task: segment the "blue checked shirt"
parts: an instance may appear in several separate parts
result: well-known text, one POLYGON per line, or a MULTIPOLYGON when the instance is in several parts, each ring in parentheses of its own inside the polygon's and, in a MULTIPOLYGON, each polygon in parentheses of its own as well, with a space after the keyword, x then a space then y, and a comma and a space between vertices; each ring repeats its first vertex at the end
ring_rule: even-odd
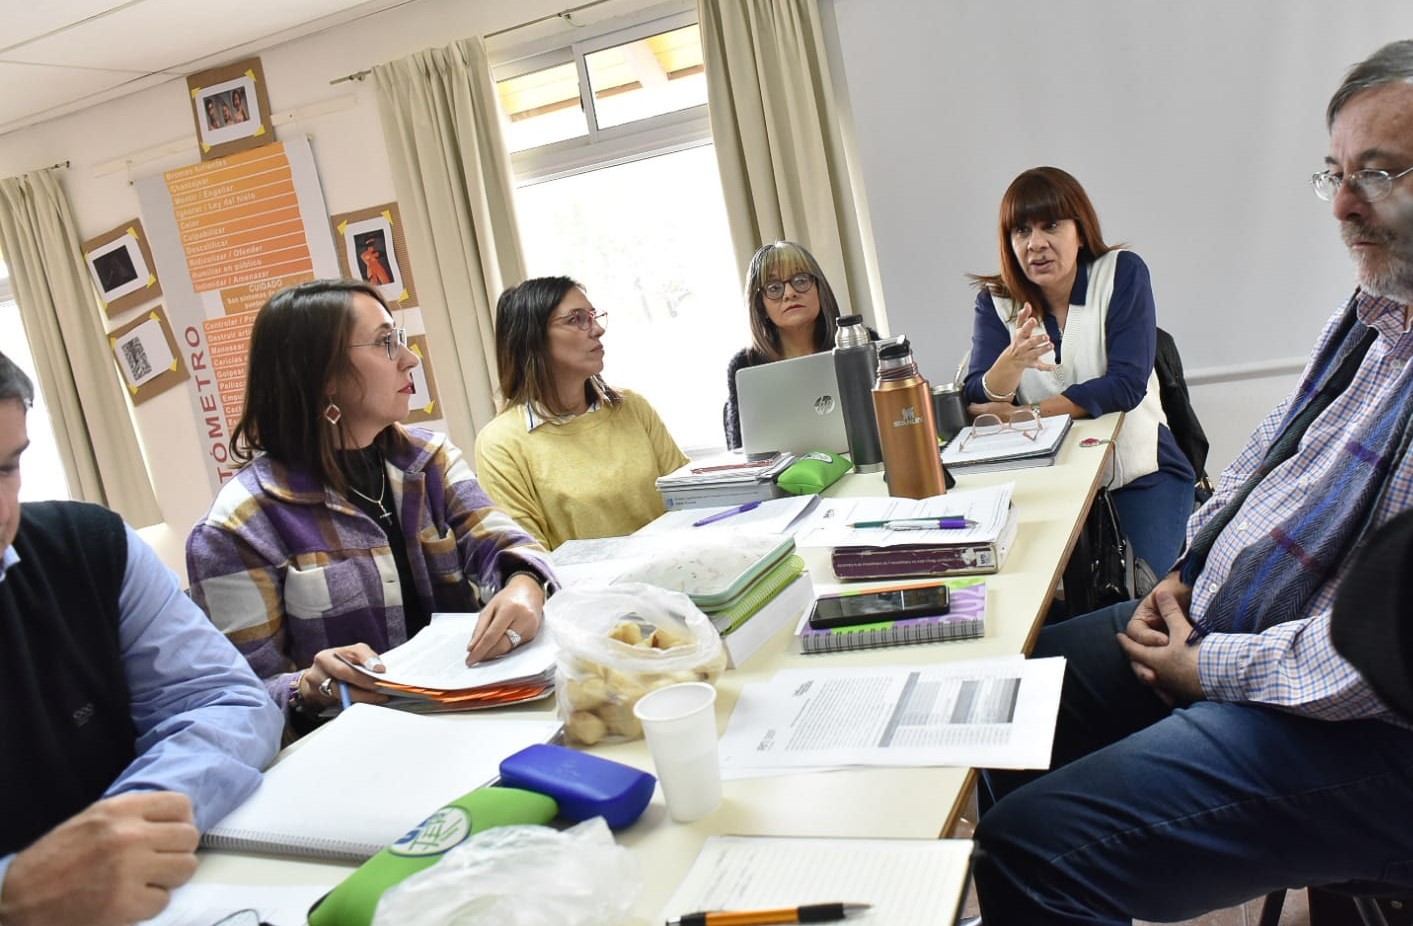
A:
MULTIPOLYGON (((1327 492, 1340 492, 1340 486, 1330 484, 1329 473, 1336 462, 1335 448, 1367 434, 1404 378, 1413 374, 1413 335, 1408 330, 1407 307, 1391 300, 1355 294, 1357 318, 1379 332, 1349 387, 1311 425, 1296 452, 1257 486, 1216 541, 1192 591, 1191 616, 1201 619, 1220 585, 1227 580, 1234 558, 1247 544, 1285 521, 1291 513, 1327 492)), ((1209 700, 1262 703, 1319 719, 1394 718, 1359 675, 1333 648, 1328 630, 1335 592, 1349 565, 1348 556, 1336 575, 1313 596, 1306 615, 1255 634, 1212 633, 1203 638, 1199 651, 1199 678, 1209 700)), ((1288 398, 1262 421, 1242 452, 1220 477, 1215 495, 1188 521, 1188 544, 1257 467, 1276 435, 1292 398, 1288 398)), ((1397 459, 1375 514, 1375 527, 1413 505, 1413 458, 1397 459)), ((1313 354, 1323 351, 1345 309, 1341 308, 1327 323, 1313 354)))

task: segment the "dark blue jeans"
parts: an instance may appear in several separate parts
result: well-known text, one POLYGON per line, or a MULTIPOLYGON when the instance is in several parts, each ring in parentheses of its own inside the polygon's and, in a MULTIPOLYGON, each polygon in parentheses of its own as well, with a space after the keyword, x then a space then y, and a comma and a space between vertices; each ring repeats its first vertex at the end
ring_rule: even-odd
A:
POLYGON ((1413 883, 1413 732, 1379 721, 1321 722, 1258 706, 1207 701, 1173 711, 1135 679, 1114 638, 1137 605, 1131 601, 1043 629, 1034 657, 1062 655, 1068 659, 1051 771, 1041 773, 987 772, 997 803, 979 821, 975 880, 986 926, 1054 924, 1125 924, 1136 918, 1160 922, 1186 919, 1280 889, 1356 880, 1413 883))
POLYGON ((1175 563, 1184 543, 1186 525, 1194 507, 1194 485, 1190 480, 1160 472, 1158 483, 1143 488, 1127 487, 1111 492, 1123 528, 1137 556, 1147 561, 1157 577, 1161 579, 1175 563))

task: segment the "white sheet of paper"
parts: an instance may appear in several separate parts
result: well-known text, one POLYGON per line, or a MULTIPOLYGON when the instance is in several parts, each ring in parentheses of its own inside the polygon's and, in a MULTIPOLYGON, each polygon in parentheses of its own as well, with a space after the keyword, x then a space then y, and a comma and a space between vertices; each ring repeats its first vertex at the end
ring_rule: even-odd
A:
POLYGON ((169 906, 158 916, 141 922, 139 926, 209 926, 238 911, 254 909, 262 920, 275 926, 304 926, 310 906, 331 888, 327 885, 244 885, 209 883, 189 883, 173 891, 169 906))
POLYGON ((479 616, 475 613, 458 614, 436 613, 428 625, 402 645, 380 654, 387 671, 379 673, 355 666, 360 672, 381 681, 427 688, 457 690, 540 676, 553 667, 556 649, 549 633, 542 632, 507 655, 468 667, 464 662, 467 648, 479 616))
POLYGON ((700 911, 775 909, 815 903, 868 903, 871 909, 848 920, 850 926, 905 924, 912 926, 941 926, 953 923, 965 890, 972 844, 970 840, 928 840, 711 836, 657 922, 700 911))
POLYGON ((883 547, 910 544, 938 545, 994 542, 1002 531, 1010 509, 1014 482, 985 488, 956 491, 919 500, 890 497, 861 497, 824 499, 803 521, 796 534, 797 545, 803 547, 874 546, 883 547), (878 528, 849 528, 849 523, 939 517, 963 517, 977 523, 974 527, 954 530, 893 530, 878 528))
POLYGON ((752 770, 850 765, 871 766, 950 766, 1042 769, 1049 765, 1064 666, 1063 658, 1028 660, 1017 657, 971 660, 932 665, 781 670, 770 682, 745 686, 719 745, 723 774, 743 778, 752 770))
POLYGON ((701 519, 738 506, 716 506, 668 511, 637 531, 634 536, 652 535, 679 530, 718 531, 748 530, 753 532, 790 533, 802 516, 820 502, 818 494, 766 500, 754 509, 695 528, 692 524, 701 519))

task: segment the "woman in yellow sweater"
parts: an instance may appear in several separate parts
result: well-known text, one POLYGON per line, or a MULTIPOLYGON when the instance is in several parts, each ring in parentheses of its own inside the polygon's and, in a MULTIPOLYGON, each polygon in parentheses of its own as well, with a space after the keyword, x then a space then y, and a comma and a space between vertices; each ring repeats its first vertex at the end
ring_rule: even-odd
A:
POLYGON ((649 403, 639 395, 609 387, 603 380, 603 312, 596 311, 581 285, 568 277, 533 278, 505 291, 497 301, 496 346, 503 411, 478 434, 475 451, 479 481, 491 498, 550 550, 567 540, 623 535, 636 530, 665 511, 654 480, 688 462, 649 403))

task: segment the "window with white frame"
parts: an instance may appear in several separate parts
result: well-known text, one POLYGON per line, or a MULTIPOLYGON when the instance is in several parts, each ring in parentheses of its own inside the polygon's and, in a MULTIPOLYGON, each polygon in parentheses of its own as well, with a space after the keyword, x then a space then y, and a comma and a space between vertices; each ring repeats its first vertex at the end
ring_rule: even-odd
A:
POLYGON ((605 312, 605 378, 612 384, 645 394, 684 450, 692 455, 723 447, 722 410, 726 395, 726 363, 749 340, 749 326, 741 295, 706 109, 706 88, 699 28, 691 11, 587 37, 573 45, 505 62, 494 69, 517 186, 516 203, 527 270, 531 276, 567 274, 582 283, 595 307, 605 312))
POLYGON ((34 384, 35 400, 26 417, 26 427, 30 444, 22 459, 20 501, 33 501, 70 498, 71 494, 58 451, 47 407, 35 370, 35 364, 13 294, 8 268, 0 261, 0 344, 5 355, 25 372, 34 384))

